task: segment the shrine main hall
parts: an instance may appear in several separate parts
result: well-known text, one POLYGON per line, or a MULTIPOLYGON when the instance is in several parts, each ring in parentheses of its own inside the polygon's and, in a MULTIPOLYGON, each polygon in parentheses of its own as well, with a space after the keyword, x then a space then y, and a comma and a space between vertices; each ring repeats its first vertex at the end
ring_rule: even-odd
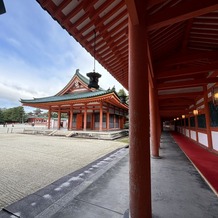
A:
POLYGON ((48 129, 52 128, 51 127, 51 116, 54 111, 58 114, 58 120, 57 129, 61 129, 61 117, 62 113, 67 114, 68 119, 67 126, 68 130, 79 130, 90 131, 88 130, 103 131, 116 130, 123 129, 128 113, 128 105, 120 99, 114 88, 105 90, 100 87, 98 88, 89 88, 89 80, 78 71, 80 70, 76 70, 76 72, 72 78, 64 88, 54 96, 45 97, 41 98, 25 99, 21 99, 22 106, 28 106, 41 109, 48 110, 48 129))

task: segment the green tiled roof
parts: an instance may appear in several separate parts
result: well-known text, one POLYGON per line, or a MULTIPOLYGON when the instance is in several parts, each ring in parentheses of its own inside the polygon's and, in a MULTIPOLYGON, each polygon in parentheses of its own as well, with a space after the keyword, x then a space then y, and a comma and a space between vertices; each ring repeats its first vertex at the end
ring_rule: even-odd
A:
MULTIPOLYGON (((55 95, 56 96, 58 96, 62 94, 64 90, 65 91, 66 91, 65 89, 71 84, 75 77, 78 77, 81 81, 85 83, 88 88, 89 80, 89 79, 81 74, 80 72, 79 74, 79 69, 77 69, 76 72, 72 78, 64 88, 55 95)), ((102 89, 100 86, 98 90, 103 90, 105 89, 102 89)))
POLYGON ((53 96, 41 98, 36 98, 27 100, 23 99, 19 100, 22 102, 20 103, 41 103, 56 102, 61 101, 76 100, 86 98, 90 98, 104 95, 109 93, 113 93, 115 91, 111 90, 100 90, 91 92, 76 93, 68 94, 60 96, 53 96))
POLYGON ((77 75, 82 81, 88 85, 89 83, 89 79, 84 76, 81 74, 80 74, 78 69, 77 68, 75 75, 77 75))

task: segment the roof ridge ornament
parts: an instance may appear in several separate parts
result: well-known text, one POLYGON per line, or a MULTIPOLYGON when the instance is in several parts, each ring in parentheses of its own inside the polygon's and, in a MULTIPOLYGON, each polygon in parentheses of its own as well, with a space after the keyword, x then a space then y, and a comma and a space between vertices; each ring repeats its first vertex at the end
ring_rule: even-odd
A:
POLYGON ((93 72, 90 72, 86 74, 90 79, 89 82, 88 87, 90 88, 94 88, 99 89, 99 87, 98 83, 99 79, 101 76, 102 75, 96 72, 95 71, 95 60, 96 44, 96 32, 94 29, 94 47, 93 45, 94 51, 94 67, 93 72))

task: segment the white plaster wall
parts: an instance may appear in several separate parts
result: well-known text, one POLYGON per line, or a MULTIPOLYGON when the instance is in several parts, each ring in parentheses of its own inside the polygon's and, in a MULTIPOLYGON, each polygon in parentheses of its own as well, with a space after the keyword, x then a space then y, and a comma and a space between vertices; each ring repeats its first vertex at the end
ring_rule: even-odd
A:
POLYGON ((196 140, 194 141, 198 140, 196 138, 196 131, 191 130, 190 135, 191 133, 191 139, 196 140))
POLYGON ((51 128, 55 128, 55 121, 53 120, 51 120, 51 128))
POLYGON ((198 133, 198 137, 199 143, 200 143, 208 147, 208 141, 207 134, 203 133, 198 133))
POLYGON ((183 128, 183 135, 185 135, 185 128, 183 128))
POLYGON ((190 130, 186 129, 186 136, 189 137, 191 137, 189 135, 189 131, 190 130))
POLYGON ((212 141, 213 149, 218 151, 218 132, 212 131, 212 141))

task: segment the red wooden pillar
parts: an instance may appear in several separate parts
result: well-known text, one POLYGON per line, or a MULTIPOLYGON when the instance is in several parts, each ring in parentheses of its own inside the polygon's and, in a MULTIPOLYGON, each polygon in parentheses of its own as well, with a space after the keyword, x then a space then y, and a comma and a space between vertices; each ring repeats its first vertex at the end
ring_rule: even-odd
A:
POLYGON ((113 109, 114 110, 113 117, 113 127, 115 130, 116 126, 116 122, 115 109, 115 105, 113 109))
POLYGON ((130 147, 129 149, 130 163, 130 214, 131 218, 151 218, 151 185, 150 152, 149 125, 149 96, 148 71, 147 36, 146 25, 142 24, 132 24, 130 19, 129 22, 129 108, 130 130, 130 147))
POLYGON ((69 131, 70 129, 70 112, 67 112, 68 119, 67 128, 69 131))
POLYGON ((211 151, 213 149, 212 142, 212 138, 210 126, 210 116, 208 102, 208 97, 207 86, 204 86, 204 103, 205 113, 206 123, 206 127, 208 142, 208 147, 211 151))
POLYGON ((58 112, 58 129, 60 129, 61 119, 61 112, 60 107, 59 105, 58 112))
POLYGON ((73 107, 71 104, 70 111, 70 116, 69 123, 70 121, 69 129, 72 130, 73 116, 73 107))
POLYGON ((92 120, 92 129, 96 130, 95 129, 95 111, 93 106, 92 120))
POLYGON ((188 117, 188 122, 189 134, 189 138, 191 138, 191 131, 190 127, 191 129, 190 120, 190 114, 188 117))
POLYGON ((82 130, 86 131, 87 123, 87 106, 85 103, 84 108, 84 129, 82 130))
POLYGON ((150 109, 150 131, 151 149, 152 157, 157 158, 159 158, 159 139, 158 141, 159 134, 158 121, 157 106, 156 102, 157 103, 156 99, 157 97, 155 94, 155 88, 150 85, 152 84, 149 84, 149 91, 150 109))
POLYGON ((107 105, 107 130, 109 130, 109 125, 110 121, 109 117, 110 119, 109 109, 109 105, 107 105))
POLYGON ((51 119, 51 107, 49 107, 48 116, 48 129, 50 129, 51 119))
POLYGON ((158 135, 159 149, 160 147, 160 141, 162 132, 162 128, 161 123, 162 125, 159 111, 158 109, 158 135))
MULTIPOLYGON (((197 143, 199 141, 198 138, 198 124, 197 115, 194 115, 195 123, 196 139, 197 143)), ((197 105, 195 105, 196 107, 194 108, 197 108, 197 105)))
POLYGON ((100 102, 100 114, 99 127, 99 131, 102 131, 103 115, 103 109, 102 102, 100 102))

